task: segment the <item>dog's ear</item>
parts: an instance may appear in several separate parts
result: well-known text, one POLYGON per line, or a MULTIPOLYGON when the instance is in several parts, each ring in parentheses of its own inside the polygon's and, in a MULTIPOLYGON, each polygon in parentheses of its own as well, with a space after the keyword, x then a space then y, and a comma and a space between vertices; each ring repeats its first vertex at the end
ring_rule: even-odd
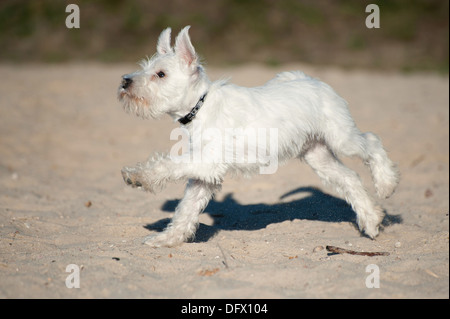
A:
POLYGON ((188 66, 194 66, 196 63, 198 59, 197 55, 193 46, 191 43, 188 33, 190 26, 187 26, 181 30, 176 39, 175 46, 175 53, 184 61, 185 61, 188 66))
POLYGON ((166 28, 166 29, 162 31, 158 39, 157 48, 157 52, 162 55, 171 52, 172 50, 170 43, 171 41, 171 28, 166 28))

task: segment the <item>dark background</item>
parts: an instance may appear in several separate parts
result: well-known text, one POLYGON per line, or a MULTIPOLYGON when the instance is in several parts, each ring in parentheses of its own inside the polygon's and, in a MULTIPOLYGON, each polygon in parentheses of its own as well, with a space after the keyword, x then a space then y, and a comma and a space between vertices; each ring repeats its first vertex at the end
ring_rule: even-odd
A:
POLYGON ((256 62, 274 66, 289 62, 356 67, 410 71, 430 70, 448 73, 449 34, 448 30, 449 0, 391 0, 387 1, 339 0, 238 0, 217 0, 213 1, 187 0, 150 1, 146 0, 69 0, 0 0, 0 62, 50 62, 55 63, 71 61, 136 62, 146 56, 154 54, 157 37, 164 27, 171 26, 175 34, 186 25, 191 25, 191 38, 198 52, 209 64, 226 65, 256 62), (376 3, 380 9, 381 29, 368 29, 365 25, 366 14, 365 9, 368 3, 376 3), (80 6, 80 29, 68 29, 65 25, 66 14, 65 9, 70 2, 80 6))

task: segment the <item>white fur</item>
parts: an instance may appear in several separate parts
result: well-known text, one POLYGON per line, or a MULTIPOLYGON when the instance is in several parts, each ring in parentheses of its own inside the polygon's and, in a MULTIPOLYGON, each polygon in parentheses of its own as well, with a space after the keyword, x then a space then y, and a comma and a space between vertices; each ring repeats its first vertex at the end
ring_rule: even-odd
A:
MULTIPOLYGON (((379 139, 374 133, 361 133, 355 124, 348 110, 346 102, 328 85, 301 72, 282 72, 262 86, 251 88, 242 87, 223 81, 211 82, 206 75, 188 35, 188 26, 177 35, 174 49, 170 44, 170 28, 163 31, 159 37, 156 55, 141 63, 141 70, 125 76, 118 93, 126 110, 144 118, 157 118, 166 113, 176 120, 189 113, 203 94, 207 92, 206 100, 193 121, 185 126, 191 140, 190 151, 196 140, 203 147, 206 142, 221 143, 218 136, 195 140, 212 127, 222 133, 230 129, 248 129, 252 130, 275 128, 278 133, 277 161, 282 162, 294 157, 305 160, 326 184, 334 188, 356 211, 358 228, 371 238, 377 236, 383 213, 366 192, 357 174, 342 164, 336 156, 340 155, 360 157, 370 168, 378 196, 385 198, 393 193, 398 183, 398 171, 385 152, 379 139), (162 70, 164 77, 157 76, 162 70)), ((125 181, 134 187, 141 187, 148 191, 153 192, 163 187, 166 182, 184 180, 188 181, 184 197, 176 209, 172 222, 164 232, 144 240, 151 246, 175 246, 194 236, 198 221, 198 217, 220 186, 227 173, 250 175, 268 163, 207 160, 215 153, 204 152, 201 161, 176 162, 167 154, 159 155, 133 167, 124 167, 122 173, 125 181)), ((251 147, 252 140, 246 140, 246 147, 251 147)), ((267 141, 263 148, 270 148, 267 141)))

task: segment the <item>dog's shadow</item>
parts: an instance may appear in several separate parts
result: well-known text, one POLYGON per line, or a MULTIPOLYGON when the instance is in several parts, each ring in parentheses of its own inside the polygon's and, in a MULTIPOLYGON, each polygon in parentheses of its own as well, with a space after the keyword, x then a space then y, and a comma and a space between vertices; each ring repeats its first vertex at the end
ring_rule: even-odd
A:
MULTIPOLYGON (((265 228, 268 224, 277 223, 289 220, 299 219, 332 222, 352 222, 356 227, 356 216, 350 205, 341 199, 322 192, 320 189, 312 187, 301 187, 287 193, 280 197, 281 200, 298 193, 309 193, 306 197, 288 202, 282 202, 270 205, 268 204, 258 204, 242 205, 235 200, 232 193, 227 194, 222 201, 211 200, 203 213, 208 214, 213 220, 212 226, 201 224, 195 235, 194 242, 205 242, 216 235, 220 230, 256 230, 265 228)), ((149 230, 161 232, 170 222, 170 218, 164 218, 154 223, 143 226, 149 230)), ((392 224, 402 223, 402 219, 400 215, 390 215, 385 211, 386 214, 381 225, 387 227, 392 224)), ((168 200, 162 205, 162 210, 168 212, 173 212, 180 200, 168 200)))

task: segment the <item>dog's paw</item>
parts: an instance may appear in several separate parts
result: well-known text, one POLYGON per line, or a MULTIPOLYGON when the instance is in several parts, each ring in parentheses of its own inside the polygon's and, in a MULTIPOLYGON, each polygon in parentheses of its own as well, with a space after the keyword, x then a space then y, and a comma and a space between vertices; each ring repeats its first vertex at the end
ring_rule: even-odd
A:
POLYGON ((370 238, 373 239, 378 236, 379 232, 379 228, 384 217, 384 213, 381 207, 375 206, 369 213, 362 216, 357 216, 357 223, 361 231, 370 238))
POLYGON ((150 236, 145 237, 142 243, 150 246, 151 247, 156 248, 160 247, 165 246, 164 238, 163 240, 160 235, 152 235, 150 236))
POLYGON ((130 167, 123 167, 121 171, 122 175, 123 178, 126 184, 132 186, 133 188, 138 187, 142 187, 143 185, 140 179, 141 176, 140 171, 138 168, 130 167))
POLYGON ((375 226, 371 225, 371 226, 366 227, 363 231, 369 238, 374 239, 378 236, 379 232, 379 226, 375 226))
POLYGON ((144 244, 149 245, 149 246, 154 248, 163 247, 172 247, 177 246, 185 242, 183 236, 177 236, 173 234, 166 232, 162 232, 162 233, 155 235, 151 235, 144 238, 143 243, 144 244))

